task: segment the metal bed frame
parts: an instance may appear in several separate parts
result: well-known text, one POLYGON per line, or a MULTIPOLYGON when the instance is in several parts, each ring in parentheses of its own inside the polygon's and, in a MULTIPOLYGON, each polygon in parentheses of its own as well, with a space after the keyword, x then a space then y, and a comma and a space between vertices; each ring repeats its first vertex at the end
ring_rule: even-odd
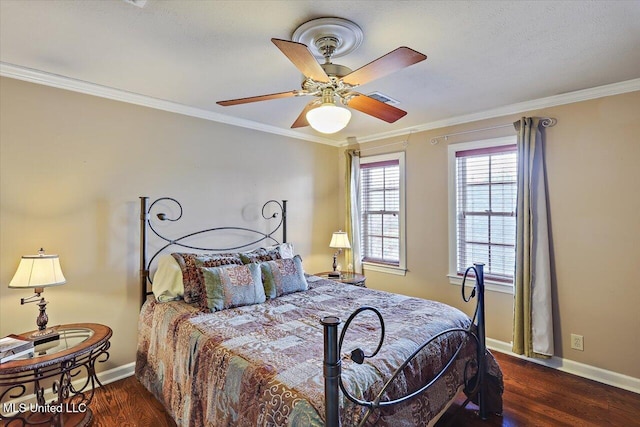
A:
MULTIPOLYGON (((479 415, 482 420, 487 420, 486 387, 486 350, 484 287, 484 264, 476 263, 465 271, 462 287, 462 298, 466 303, 477 297, 474 315, 469 328, 451 328, 439 333, 423 343, 398 368, 372 401, 361 400, 352 395, 343 384, 341 376, 341 353, 346 332, 354 319, 360 314, 367 311, 372 312, 377 316, 380 328, 380 337, 377 348, 371 355, 367 355, 359 348, 352 351, 350 357, 354 362, 362 364, 364 359, 375 357, 383 345, 385 330, 384 321, 380 312, 374 307, 363 306, 352 313, 345 322, 338 337, 338 330, 341 320, 334 316, 328 316, 321 319, 324 337, 324 349, 323 370, 325 393, 325 426, 330 427, 340 427, 340 390, 347 399, 356 404, 368 408, 359 426, 363 426, 375 410, 403 403, 422 393, 444 376, 459 354, 467 339, 476 341, 477 358, 468 362, 465 371, 464 389, 467 396, 462 408, 475 398, 479 407, 479 415), (466 337, 441 370, 426 385, 401 397, 386 401, 380 399, 395 379, 423 349, 440 337, 455 333, 463 333, 466 337), (475 284, 467 297, 465 282, 468 275, 472 270, 475 276, 475 284), (467 376, 474 369, 477 374, 467 376)), ((140 197, 140 269, 141 307, 151 293, 148 289, 148 284, 152 284, 150 273, 151 264, 163 252, 173 246, 191 250, 224 252, 252 247, 262 242, 273 244, 287 243, 287 201, 268 200, 262 207, 262 217, 267 221, 280 219, 271 231, 267 232, 241 227, 230 226, 209 228, 189 233, 177 238, 170 238, 162 234, 153 224, 152 212, 159 202, 173 203, 179 209, 176 217, 160 212, 155 215, 156 220, 176 222, 182 218, 183 210, 182 206, 175 198, 161 197, 149 204, 149 197, 140 197), (239 231, 247 234, 248 238, 246 243, 229 247, 203 247, 189 244, 188 240, 196 236, 221 231, 239 231), (147 233, 149 229, 165 244, 148 258, 147 253, 147 233), (275 238, 273 234, 282 228, 282 242, 275 238), (272 209, 277 210, 269 216, 265 213, 272 209)))
POLYGON ((486 369, 486 350, 484 291, 484 264, 476 263, 465 271, 462 288, 462 298, 466 303, 477 296, 475 313, 469 328, 452 328, 442 331, 423 343, 397 368, 378 393, 374 400, 368 401, 358 399, 347 390, 342 381, 341 374, 341 355, 345 335, 352 321, 362 312, 370 311, 376 314, 380 327, 380 339, 377 347, 371 355, 365 355, 363 349, 357 348, 351 352, 350 357, 355 363, 362 364, 365 358, 374 358, 383 345, 385 330, 384 321, 380 312, 373 307, 363 306, 353 312, 346 321, 338 340, 338 326, 341 322, 339 318, 330 315, 321 319, 324 330, 324 357, 325 421, 327 427, 340 427, 339 412, 339 390, 350 401, 368 409, 358 426, 364 426, 367 420, 376 409, 388 407, 405 402, 424 392, 442 377, 457 358, 465 342, 463 341, 438 373, 422 387, 396 399, 381 402, 381 397, 396 378, 422 350, 437 339, 448 334, 462 333, 476 341, 477 359, 467 363, 465 374, 471 363, 475 364, 477 375, 470 377, 465 376, 464 390, 468 397, 460 408, 464 408, 473 398, 477 397, 480 418, 485 421, 488 417, 485 399, 487 390, 485 377, 486 369), (471 270, 475 273, 475 284, 469 296, 466 296, 465 288, 466 278, 471 270))
POLYGON ((149 205, 149 198, 142 196, 140 200, 140 283, 141 295, 140 305, 141 307, 152 292, 148 290, 148 285, 153 283, 150 274, 150 269, 153 262, 159 255, 171 247, 177 247, 190 250, 222 252, 243 249, 248 249, 260 243, 278 244, 287 242, 287 200, 278 201, 274 200, 267 201, 262 207, 261 213, 264 220, 280 220, 271 231, 266 233, 261 231, 244 227, 228 226, 209 228, 189 233, 177 238, 170 238, 160 233, 154 226, 152 213, 157 203, 168 202, 175 205, 179 211, 178 215, 174 217, 162 212, 157 213, 155 217, 160 221, 166 221, 177 222, 182 218, 183 212, 182 206, 176 199, 169 197, 158 198, 149 205), (206 234, 225 231, 237 231, 245 233, 248 242, 230 247, 200 247, 188 243, 189 239, 206 234), (166 244, 148 258, 147 251, 147 233, 148 229, 166 244), (282 241, 277 240, 273 235, 282 228, 282 241), (269 216, 265 213, 270 209, 277 209, 269 216))

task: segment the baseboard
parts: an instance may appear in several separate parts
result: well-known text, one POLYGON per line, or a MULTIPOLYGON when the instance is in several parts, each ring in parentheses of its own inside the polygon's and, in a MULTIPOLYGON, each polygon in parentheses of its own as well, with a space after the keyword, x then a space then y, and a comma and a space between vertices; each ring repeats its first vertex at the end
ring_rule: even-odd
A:
POLYGON ((98 373, 98 378, 103 385, 107 385, 108 384, 131 376, 134 374, 135 366, 135 361, 127 364, 117 367, 111 369, 103 372, 98 373))
POLYGON ((486 338, 487 348, 542 365, 585 378, 626 390, 640 394, 640 379, 577 362, 570 360, 554 356, 550 359, 542 359, 530 358, 513 353, 511 344, 494 339, 486 338))
MULTIPOLYGON (((135 362, 133 362, 105 371, 97 373, 98 379, 103 386, 113 382, 132 376, 134 374, 135 362)), ((2 404, 15 408, 20 407, 20 404, 27 404, 25 405, 35 404, 35 395, 29 394, 9 401, 2 404)), ((83 386, 86 381, 86 376, 78 378, 76 378, 72 383, 74 387, 79 388, 83 386)), ((56 398, 56 396, 49 387, 45 394, 45 401, 50 402, 56 398)), ((99 384, 95 385, 99 388, 99 384)))

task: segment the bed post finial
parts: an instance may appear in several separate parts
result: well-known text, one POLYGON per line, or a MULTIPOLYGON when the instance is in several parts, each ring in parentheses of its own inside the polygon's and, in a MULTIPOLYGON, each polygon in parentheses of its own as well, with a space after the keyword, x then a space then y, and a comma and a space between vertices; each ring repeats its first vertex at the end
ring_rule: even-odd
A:
POLYGON ((329 316, 321 318, 321 323, 324 328, 324 367, 323 371, 325 391, 325 427, 340 427, 339 410, 339 381, 341 373, 341 363, 338 352, 338 326, 341 322, 339 318, 334 316, 329 316))

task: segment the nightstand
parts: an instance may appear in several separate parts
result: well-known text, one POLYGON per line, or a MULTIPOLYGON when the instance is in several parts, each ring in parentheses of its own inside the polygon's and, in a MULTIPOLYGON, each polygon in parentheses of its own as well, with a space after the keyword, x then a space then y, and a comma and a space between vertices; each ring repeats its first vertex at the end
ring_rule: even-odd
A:
MULTIPOLYGON (((109 357, 111 329, 104 325, 89 323, 58 325, 54 327, 59 335, 57 339, 36 345, 33 356, 25 356, 0 364, 0 400, 2 410, 0 417, 2 424, 30 425, 34 424, 62 426, 88 426, 92 421, 93 415, 88 405, 92 400, 96 383, 102 385, 96 376, 95 367, 96 362, 105 362, 109 357), (10 404, 9 401, 26 396, 30 392, 34 393, 36 403, 24 403, 24 399, 20 399, 22 403, 10 404), (47 401, 44 388, 50 387, 55 399, 47 401), (78 384, 71 384, 77 374, 87 377, 78 384)), ((32 332, 21 334, 22 338, 29 336, 32 332)))
POLYGON ((366 276, 356 273, 352 273, 342 272, 339 277, 329 277, 329 274, 333 274, 335 272, 322 272, 314 274, 316 276, 327 279, 336 281, 342 283, 349 284, 362 287, 366 287, 365 283, 366 281, 366 276))

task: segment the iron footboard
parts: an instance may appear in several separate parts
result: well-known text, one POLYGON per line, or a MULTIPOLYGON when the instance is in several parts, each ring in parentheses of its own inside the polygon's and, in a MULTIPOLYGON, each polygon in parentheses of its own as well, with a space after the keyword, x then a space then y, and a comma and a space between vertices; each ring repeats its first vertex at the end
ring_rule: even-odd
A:
MULTIPOLYGON (((371 355, 367 355, 359 348, 352 351, 350 357, 354 362, 362 364, 365 358, 375 357, 382 346, 384 339, 384 321, 380 312, 372 307, 364 306, 353 312, 346 321, 339 337, 338 330, 341 320, 333 315, 321 319, 324 332, 324 364, 323 369, 325 393, 325 426, 330 427, 340 427, 339 399, 341 390, 347 399, 356 404, 368 408, 359 425, 363 426, 375 410, 403 403, 426 391, 444 375, 457 358, 465 342, 463 341, 438 373, 422 387, 396 399, 382 401, 381 398, 395 379, 422 350, 435 340, 448 334, 463 333, 476 341, 477 355, 476 361, 477 373, 475 377, 465 379, 465 390, 468 396, 477 395, 480 419, 487 420, 486 395, 486 350, 484 291, 484 264, 476 263, 466 270, 463 281, 462 296, 465 303, 477 296, 476 308, 469 328, 451 328, 434 335, 422 344, 401 364, 387 381, 374 399, 370 401, 361 400, 352 395, 344 386, 341 376, 342 369, 341 360, 342 346, 346 332, 354 319, 362 312, 369 311, 377 315, 381 330, 380 338, 377 348, 371 355), (468 298, 465 291, 465 283, 467 275, 472 269, 475 274, 475 285, 468 298)), ((463 406, 471 400, 470 396, 463 406)))

